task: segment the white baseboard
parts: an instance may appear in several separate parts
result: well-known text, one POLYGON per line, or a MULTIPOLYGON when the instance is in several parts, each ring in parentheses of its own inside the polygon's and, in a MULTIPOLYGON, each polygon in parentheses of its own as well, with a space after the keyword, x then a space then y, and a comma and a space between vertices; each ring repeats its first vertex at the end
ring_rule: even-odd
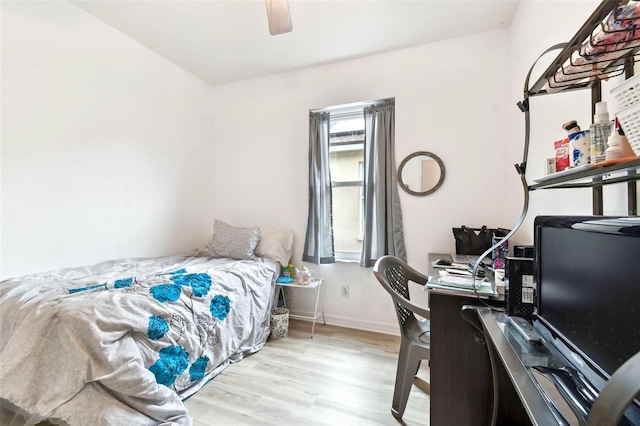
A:
MULTIPOLYGON (((399 336, 399 326, 397 322, 391 324, 377 321, 365 320, 358 318, 329 315, 325 315, 326 324, 330 325, 343 327, 366 331, 381 333, 399 336)), ((313 312, 305 312, 291 311, 290 315, 294 316, 297 315, 309 317, 313 316, 313 312)), ((322 315, 316 320, 316 324, 322 323, 322 315)), ((304 321, 312 322, 309 319, 295 318, 304 321)))

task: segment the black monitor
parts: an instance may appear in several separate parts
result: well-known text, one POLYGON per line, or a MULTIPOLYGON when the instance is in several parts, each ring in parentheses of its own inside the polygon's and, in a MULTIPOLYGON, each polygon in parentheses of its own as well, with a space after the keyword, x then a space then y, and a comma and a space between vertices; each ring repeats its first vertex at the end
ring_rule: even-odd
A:
POLYGON ((535 257, 534 267, 537 284, 537 299, 535 327, 550 339, 552 343, 599 391, 618 368, 627 360, 640 351, 640 217, 572 216, 539 216, 534 221, 535 257))

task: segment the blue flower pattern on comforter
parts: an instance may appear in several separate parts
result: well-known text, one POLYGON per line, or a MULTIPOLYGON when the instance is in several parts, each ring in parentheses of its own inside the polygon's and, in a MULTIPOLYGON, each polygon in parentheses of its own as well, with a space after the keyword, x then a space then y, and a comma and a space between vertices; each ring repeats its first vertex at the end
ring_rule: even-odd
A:
MULTIPOLYGON (((192 297, 206 297, 212 285, 212 277, 205 273, 187 273, 186 269, 180 269, 164 275, 173 283, 167 284, 158 284, 150 287, 149 291, 155 300, 161 303, 178 301, 182 295, 183 287, 191 289, 192 297)), ((157 383, 170 387, 174 382, 176 377, 184 372, 188 365, 188 353, 180 346, 171 345, 159 351, 159 359, 148 369, 155 375, 157 383)), ((210 314, 219 321, 224 321, 231 309, 231 301, 229 297, 224 295, 215 295, 210 302, 210 314)), ((153 315, 149 317, 147 336, 153 340, 159 340, 166 336, 171 327, 164 318, 153 315)), ((207 364, 209 360, 207 356, 201 356, 194 362, 189 371, 190 381, 195 381, 204 377, 207 364)), ((137 280, 133 277, 114 280, 113 289, 130 288, 137 280)), ((100 288, 109 289, 109 283, 105 283, 67 290, 72 294, 100 288)), ((181 328, 183 321, 175 321, 176 328, 181 328)))
MULTIPOLYGON (((177 301, 182 293, 182 287, 191 288, 192 297, 205 297, 210 290, 212 282, 211 277, 205 273, 186 273, 186 269, 181 269, 170 274, 170 280, 175 284, 164 284, 151 287, 150 291, 154 298, 160 303, 177 301)), ((149 369, 155 375, 157 383, 167 386, 171 386, 178 375, 182 374, 188 365, 188 354, 182 347, 173 345, 159 351, 159 359, 149 369)), ((224 320, 229 312, 231 303, 229 297, 221 295, 215 295, 210 304, 211 315, 219 320, 224 320)), ((159 339, 165 336, 170 327, 163 318, 150 316, 148 336, 153 339, 159 339)), ((204 378, 208 357, 204 356, 199 358, 194 362, 189 371, 191 382, 204 378)), ((183 324, 179 320, 176 324, 183 324)))
POLYGON ((195 392, 230 363, 258 350, 263 346, 269 333, 268 320, 273 284, 278 272, 277 265, 236 262, 211 265, 209 258, 169 257, 164 262, 178 266, 158 272, 154 264, 131 268, 133 274, 125 275, 129 267, 113 268, 122 271, 119 276, 107 269, 88 270, 63 276, 66 270, 61 270, 58 285, 47 277, 34 276, 23 281, 7 282, 0 289, 2 309, 18 309, 31 312, 24 323, 28 324, 29 346, 12 353, 0 351, 1 379, 7 383, 26 383, 6 391, 7 399, 20 400, 28 412, 64 413, 90 415, 86 401, 74 405, 75 396, 83 389, 74 386, 96 383, 109 390, 101 398, 113 398, 122 389, 128 389, 126 398, 115 398, 130 407, 132 419, 144 412, 148 419, 161 419, 165 412, 171 417, 185 408, 174 405, 195 392), (47 392, 44 383, 55 383, 64 391, 53 397, 49 394, 45 399, 37 392, 47 392), (75 359, 100 368, 79 368, 59 363, 65 359, 75 359), (41 347, 51 348, 56 355, 43 358, 29 355, 39 353, 41 347), (55 300, 54 309, 43 311, 42 302, 55 300), (56 335, 76 336, 71 341, 58 343, 56 335), (37 295, 26 302, 19 295, 30 291, 37 295), (140 361, 131 362, 133 353, 140 361), (139 348, 131 352, 131 343, 139 348), (101 371, 105 378, 94 376, 101 371), (150 382, 159 389, 150 389, 150 382), (113 381, 121 384, 111 387, 113 381))
POLYGON ((176 376, 182 374, 188 365, 188 355, 184 348, 173 345, 166 348, 161 349, 159 353, 159 358, 154 365, 149 368, 151 372, 155 375, 157 383, 167 386, 171 386, 175 380, 176 376))

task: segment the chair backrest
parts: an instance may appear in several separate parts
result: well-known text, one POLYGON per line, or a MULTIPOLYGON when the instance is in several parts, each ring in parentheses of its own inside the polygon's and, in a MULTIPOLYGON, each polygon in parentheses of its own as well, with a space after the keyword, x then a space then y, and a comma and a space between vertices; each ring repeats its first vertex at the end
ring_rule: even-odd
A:
POLYGON ((383 256, 376 261, 373 270, 374 274, 383 287, 391 296, 395 305, 398 318, 401 328, 411 319, 415 320, 414 312, 425 318, 430 318, 429 310, 414 304, 410 300, 409 286, 408 283, 412 281, 422 285, 426 284, 428 278, 411 267, 399 258, 392 256, 383 256))

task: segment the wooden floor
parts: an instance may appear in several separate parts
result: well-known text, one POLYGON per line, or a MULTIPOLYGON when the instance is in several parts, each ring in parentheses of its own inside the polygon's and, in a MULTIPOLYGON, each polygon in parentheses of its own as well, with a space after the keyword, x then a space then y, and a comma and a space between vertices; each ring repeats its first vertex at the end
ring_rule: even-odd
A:
POLYGON ((196 426, 209 425, 302 425, 306 426, 321 425, 398 425, 417 426, 429 424, 429 395, 423 391, 430 375, 427 362, 423 362, 411 392, 402 423, 398 422, 390 413, 395 377, 399 337, 332 326, 316 325, 314 337, 310 338, 311 323, 291 320, 288 337, 281 339, 270 339, 262 350, 227 368, 185 403, 196 426))

